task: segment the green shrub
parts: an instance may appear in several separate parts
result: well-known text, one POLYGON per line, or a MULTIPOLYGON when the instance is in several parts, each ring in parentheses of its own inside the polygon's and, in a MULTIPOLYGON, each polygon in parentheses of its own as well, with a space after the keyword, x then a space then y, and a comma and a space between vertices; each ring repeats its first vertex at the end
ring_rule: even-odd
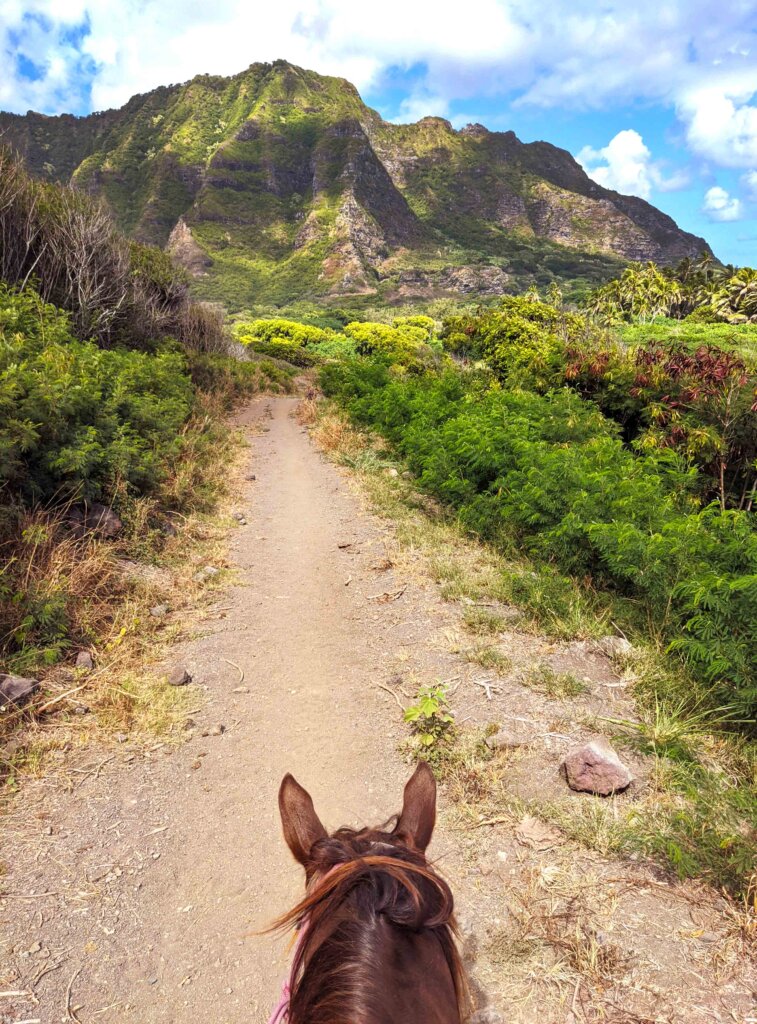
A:
POLYGON ((316 365, 326 359, 352 355, 355 351, 354 341, 340 332, 281 318, 271 318, 240 322, 235 329, 235 336, 238 341, 256 352, 287 361, 293 365, 306 368, 316 365))
POLYGON ((757 710, 757 645, 750 641, 757 618, 757 538, 749 513, 702 506, 696 498, 697 473, 670 449, 639 456, 623 444, 617 425, 603 416, 597 406, 564 389, 546 394, 495 389, 480 393, 467 391, 467 374, 452 370, 436 375, 400 376, 387 367, 366 360, 325 367, 321 375, 324 392, 343 403, 355 419, 384 433, 407 460, 423 488, 457 508, 464 523, 492 542, 511 547, 514 541, 547 564, 613 591, 642 609, 658 635, 665 639, 721 704, 728 704, 741 716, 753 719, 757 710))
POLYGON ((103 350, 92 343, 79 341, 72 336, 69 317, 28 289, 20 295, 0 283, 0 476, 5 486, 31 500, 72 497, 98 498, 120 481, 146 492, 158 484, 165 459, 181 444, 181 428, 190 413, 193 393, 183 353, 170 349, 151 354, 125 349, 103 350))
POLYGON ((454 353, 476 359, 484 359, 501 381, 509 386, 523 386, 545 391, 562 383, 564 378, 564 350, 567 341, 576 341, 586 334, 586 324, 583 318, 576 314, 562 312, 554 307, 528 297, 505 297, 497 309, 481 313, 450 317, 445 320, 441 337, 446 348, 454 353))
POLYGON ((288 342, 293 346, 302 347, 324 343, 332 340, 335 332, 312 326, 295 321, 278 318, 260 319, 238 324, 235 330, 236 337, 243 344, 250 344, 254 342, 288 342))
POLYGON ((263 341, 253 340, 247 343, 248 348, 260 355, 268 356, 275 359, 282 360, 300 368, 308 368, 318 364, 322 361, 314 351, 303 347, 286 339, 274 338, 270 341, 263 341))
POLYGON ((716 496, 722 507, 750 508, 757 475, 757 405, 757 372, 736 352, 716 345, 700 344, 691 349, 684 341, 670 339, 664 342, 650 341, 629 349, 620 344, 597 340, 574 345, 568 348, 565 378, 585 397, 594 399, 606 414, 621 424, 625 440, 643 452, 673 450, 704 471, 700 478, 702 498, 709 500, 716 496))

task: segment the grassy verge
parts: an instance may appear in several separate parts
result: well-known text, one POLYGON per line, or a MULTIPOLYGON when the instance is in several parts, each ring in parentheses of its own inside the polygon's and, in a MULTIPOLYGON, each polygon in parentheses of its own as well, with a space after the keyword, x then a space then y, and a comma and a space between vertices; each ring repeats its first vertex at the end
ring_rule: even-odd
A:
POLYGON ((294 369, 267 363, 238 364, 215 357, 194 356, 192 370, 195 391, 192 413, 182 428, 181 442, 165 457, 160 485, 148 496, 135 494, 124 485, 115 487, 111 501, 124 527, 116 539, 104 540, 91 533, 78 537, 69 524, 72 502, 32 506, 8 502, 2 505, 0 627, 4 671, 40 679, 40 689, 22 709, 7 704, 0 717, 0 777, 8 794, 25 778, 51 771, 69 751, 93 741, 115 743, 125 739, 179 741, 187 716, 201 698, 195 687, 169 687, 158 665, 174 642, 190 634, 202 605, 209 603, 226 578, 226 540, 234 521, 229 514, 244 450, 243 435, 228 422, 227 414, 240 399, 260 391, 291 390, 294 369), (83 651, 92 656, 93 668, 76 668, 76 656, 83 651))
MULTIPOLYGON (((634 746, 649 758, 651 782, 639 799, 628 803, 591 799, 556 805, 540 801, 527 809, 558 826, 576 840, 605 854, 644 854, 655 858, 683 877, 701 878, 732 895, 754 935, 757 888, 757 745, 722 728, 717 714, 698 707, 685 671, 676 671, 651 638, 646 647, 636 649, 629 671, 638 717, 632 721, 596 723, 620 745, 634 746)), ((496 608, 507 605, 519 607, 518 629, 564 639, 600 637, 612 632, 618 610, 609 596, 545 571, 524 557, 511 558, 470 537, 451 512, 418 491, 383 441, 357 430, 333 404, 304 401, 301 412, 317 443, 336 461, 350 468, 375 511, 394 520, 402 571, 412 572, 419 562, 440 585, 446 599, 464 603, 464 622, 476 641, 473 652, 486 658, 487 642, 502 625, 496 608)), ((470 821, 523 811, 524 805, 507 793, 503 769, 508 754, 492 754, 483 742, 484 734, 473 732, 431 748, 440 774, 447 782, 463 819, 470 821)), ((578 697, 581 683, 571 676, 535 673, 523 681, 548 696, 578 697)))

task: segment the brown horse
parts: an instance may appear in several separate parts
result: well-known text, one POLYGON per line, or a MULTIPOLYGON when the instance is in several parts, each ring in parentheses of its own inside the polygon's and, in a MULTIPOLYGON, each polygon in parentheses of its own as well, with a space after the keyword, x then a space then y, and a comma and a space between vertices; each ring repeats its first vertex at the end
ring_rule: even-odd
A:
POLYGON ((290 977, 282 1002, 272 1018, 294 1024, 461 1024, 469 996, 456 944, 452 894, 447 884, 426 861, 425 854, 435 824, 436 784, 429 766, 421 762, 405 788, 403 809, 391 828, 340 829, 329 836, 317 816, 310 795, 288 774, 280 784, 279 803, 285 839, 294 856, 306 868, 306 897, 273 927, 300 926, 290 977))

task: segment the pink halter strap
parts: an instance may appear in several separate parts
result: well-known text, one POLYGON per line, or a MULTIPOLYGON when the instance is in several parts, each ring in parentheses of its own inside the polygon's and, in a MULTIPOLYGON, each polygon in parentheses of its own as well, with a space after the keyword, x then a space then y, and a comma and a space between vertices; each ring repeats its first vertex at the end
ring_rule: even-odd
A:
MULTIPOLYGON (((281 1024, 288 1020, 292 985, 294 981, 293 972, 290 972, 290 976, 283 981, 280 998, 269 1019, 268 1024, 281 1024)), ((310 920, 306 917, 301 924, 294 950, 293 962, 296 962, 296 957, 307 933, 310 920)), ((334 865, 323 877, 320 881, 325 881, 340 865, 334 865)))

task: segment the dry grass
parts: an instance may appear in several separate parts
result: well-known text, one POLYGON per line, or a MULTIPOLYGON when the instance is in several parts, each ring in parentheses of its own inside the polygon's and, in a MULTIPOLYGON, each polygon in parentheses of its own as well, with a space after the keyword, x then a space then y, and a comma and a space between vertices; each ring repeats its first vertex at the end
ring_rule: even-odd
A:
POLYGON ((490 644, 480 644, 468 649, 464 652, 466 660, 488 670, 492 670, 502 675, 510 671, 512 664, 511 659, 495 646, 490 644))
POLYGON ((117 506, 126 528, 116 542, 73 537, 66 524, 66 510, 21 512, 18 524, 7 523, 0 586, 0 624, 2 643, 15 649, 9 669, 43 679, 40 690, 24 709, 4 713, 0 722, 0 776, 12 790, 21 778, 53 770, 51 754, 122 734, 147 741, 157 736, 179 741, 188 709, 201 698, 193 688, 167 687, 158 667, 172 643, 190 633, 202 607, 225 581, 223 573, 201 583, 193 578, 200 565, 225 565, 231 495, 238 489, 242 448, 240 435, 224 427, 208 415, 194 426, 190 441, 170 469, 163 494, 153 499, 119 496, 117 506), (72 667, 75 653, 84 648, 92 653, 96 668, 88 674, 72 667), (185 511, 170 515, 171 531, 164 533, 165 507, 181 502, 185 511), (163 604, 168 608, 165 616, 152 616, 149 609, 163 604))
POLYGON ((318 416, 316 404, 312 401, 304 400, 300 403, 298 418, 304 425, 308 425, 317 444, 327 453, 339 455, 341 462, 356 458, 367 449, 365 439, 344 417, 336 413, 327 414, 318 416))
POLYGON ((463 625, 468 631, 477 636, 495 636, 503 631, 505 627, 505 621, 503 617, 484 608, 477 606, 469 606, 464 609, 462 619, 463 625))
MULTIPOLYGON (((12 641, 16 647, 33 647, 39 637, 49 638, 49 650, 41 652, 43 659, 56 653, 56 621, 65 622, 74 634, 84 636, 107 628, 113 596, 120 597, 123 589, 115 558, 108 547, 94 539, 76 540, 65 527, 65 511, 49 512, 38 510, 12 510, 6 525, 6 539, 0 546, 0 584, 0 645, 5 646, 12 641)), ((25 659, 21 656, 15 663, 19 669, 25 668, 25 659)))
POLYGON ((525 685, 550 698, 562 700, 579 696, 587 691, 587 686, 573 674, 569 672, 557 673, 548 665, 542 663, 532 667, 529 671, 520 677, 520 681, 525 685))
POLYGON ((491 929, 484 950, 486 960, 497 969, 497 976, 517 1019, 517 1008, 538 1007, 543 1019, 572 1019, 566 1012, 571 1008, 573 1018, 613 1022, 646 1020, 634 1013, 629 995, 633 992, 634 971, 639 959, 611 940, 612 918, 617 905, 614 896, 599 880, 560 856, 548 865, 527 863, 517 869, 507 894, 507 919, 505 924, 491 929), (618 1006, 618 992, 625 993, 618 1006))

